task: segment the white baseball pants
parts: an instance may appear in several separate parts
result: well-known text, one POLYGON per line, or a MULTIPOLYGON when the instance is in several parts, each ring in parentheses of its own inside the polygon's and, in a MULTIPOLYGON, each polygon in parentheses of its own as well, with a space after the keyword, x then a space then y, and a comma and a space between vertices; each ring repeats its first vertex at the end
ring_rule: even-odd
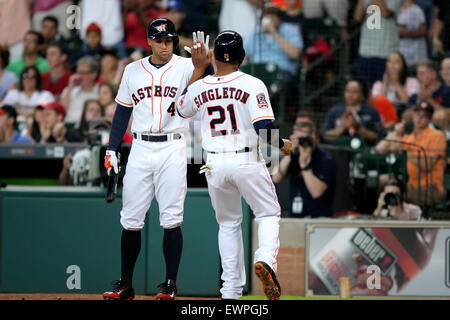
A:
POLYGON ((128 160, 123 186, 123 206, 121 212, 121 223, 124 229, 131 230, 139 230, 144 227, 145 217, 155 196, 159 207, 159 215, 160 225, 166 229, 174 228, 180 225, 183 221, 184 203, 187 187, 186 175, 187 171, 186 144, 184 138, 166 142, 150 142, 134 139, 128 160))
POLYGON ((243 217, 241 199, 242 195, 252 210, 258 225, 258 248, 254 255, 254 263, 261 261, 267 263, 276 273, 277 267, 277 257, 279 249, 279 226, 281 211, 272 181, 264 162, 259 161, 256 152, 236 154, 208 154, 207 164, 213 169, 207 175, 208 189, 219 226, 218 241, 223 272, 221 277, 223 284, 220 291, 223 299, 240 299, 246 280, 243 243, 241 225, 243 217))

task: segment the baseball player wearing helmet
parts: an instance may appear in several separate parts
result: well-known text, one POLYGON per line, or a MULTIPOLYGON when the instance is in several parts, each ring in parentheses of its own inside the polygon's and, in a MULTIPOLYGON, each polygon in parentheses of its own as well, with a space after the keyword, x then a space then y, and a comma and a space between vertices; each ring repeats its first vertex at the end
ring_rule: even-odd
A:
POLYGON ((193 58, 184 58, 172 53, 179 43, 173 22, 165 18, 159 18, 152 21, 147 28, 148 43, 152 48, 151 55, 128 65, 125 69, 116 98, 117 106, 112 123, 109 143, 105 158, 105 167, 108 173, 112 170, 118 174, 117 149, 126 130, 131 114, 133 114, 132 132, 134 137, 126 168, 123 184, 123 203, 120 222, 123 228, 121 238, 121 279, 114 282, 113 289, 102 294, 105 299, 129 300, 135 298, 132 283, 134 269, 141 247, 141 234, 146 214, 155 196, 158 203, 160 224, 164 230, 163 249, 166 266, 166 280, 159 286, 160 290, 156 296, 156 300, 174 300, 177 292, 176 280, 182 252, 183 240, 180 226, 183 219, 184 202, 187 188, 186 177, 187 168, 186 145, 183 133, 187 130, 188 122, 177 115, 175 103, 187 85, 202 77, 210 64, 210 56, 205 55, 204 35, 199 33, 191 52, 193 58))
MULTIPOLYGON (((281 212, 274 186, 259 149, 259 139, 263 138, 262 129, 270 130, 275 128, 273 124, 274 117, 267 89, 262 81, 238 70, 245 56, 241 35, 233 31, 222 31, 215 40, 213 60, 216 66, 216 73, 195 82, 187 88, 177 103, 177 110, 182 117, 189 118, 200 112, 203 148, 207 151, 207 160, 201 171, 206 173, 208 189, 219 226, 218 242, 223 272, 221 277, 224 282, 220 291, 223 299, 240 299, 245 281, 244 254, 241 227, 242 217, 241 196, 249 204, 255 216, 255 220, 258 224, 258 239, 259 247, 254 256, 254 270, 261 281, 267 298, 271 300, 278 300, 281 294, 280 286, 276 278, 277 264, 277 256, 279 248, 279 224, 281 212)), ((291 152, 292 146, 290 140, 278 139, 282 152, 287 154, 291 152)), ((271 143, 274 139, 271 134, 267 134, 267 142, 271 143)))

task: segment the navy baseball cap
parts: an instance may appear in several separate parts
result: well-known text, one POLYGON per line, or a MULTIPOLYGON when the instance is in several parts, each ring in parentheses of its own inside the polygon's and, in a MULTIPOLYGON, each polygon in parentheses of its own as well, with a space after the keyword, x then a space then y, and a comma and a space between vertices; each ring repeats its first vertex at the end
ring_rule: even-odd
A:
POLYGON ((434 108, 429 104, 426 102, 422 102, 417 105, 413 106, 413 111, 418 111, 422 110, 426 111, 429 115, 430 119, 431 118, 434 112, 434 108))

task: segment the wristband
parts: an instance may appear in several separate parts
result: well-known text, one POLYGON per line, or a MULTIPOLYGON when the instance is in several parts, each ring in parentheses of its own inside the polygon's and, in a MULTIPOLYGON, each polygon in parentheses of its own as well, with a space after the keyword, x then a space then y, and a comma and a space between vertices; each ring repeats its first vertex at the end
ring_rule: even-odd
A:
POLYGON ((307 171, 312 169, 310 163, 309 163, 304 167, 300 167, 301 171, 307 171))

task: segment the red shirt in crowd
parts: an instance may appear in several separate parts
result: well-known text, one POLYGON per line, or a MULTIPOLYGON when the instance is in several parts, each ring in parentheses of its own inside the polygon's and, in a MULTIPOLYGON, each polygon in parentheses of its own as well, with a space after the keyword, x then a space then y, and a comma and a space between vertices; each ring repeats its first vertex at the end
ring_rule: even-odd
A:
POLYGON ((70 71, 66 71, 66 73, 56 82, 52 82, 50 74, 50 72, 45 73, 42 75, 43 89, 49 91, 54 95, 61 95, 62 92, 64 88, 68 86, 69 82, 69 79, 72 74, 70 71))
MULTIPOLYGON (((127 48, 132 47, 132 48, 139 47, 144 49, 150 53, 151 49, 147 42, 147 30, 146 26, 141 23, 135 12, 130 12, 126 17, 124 26, 125 32, 125 45, 127 48)), ((157 9, 151 8, 147 13, 147 17, 151 20, 153 20, 159 17, 160 13, 157 9)))

